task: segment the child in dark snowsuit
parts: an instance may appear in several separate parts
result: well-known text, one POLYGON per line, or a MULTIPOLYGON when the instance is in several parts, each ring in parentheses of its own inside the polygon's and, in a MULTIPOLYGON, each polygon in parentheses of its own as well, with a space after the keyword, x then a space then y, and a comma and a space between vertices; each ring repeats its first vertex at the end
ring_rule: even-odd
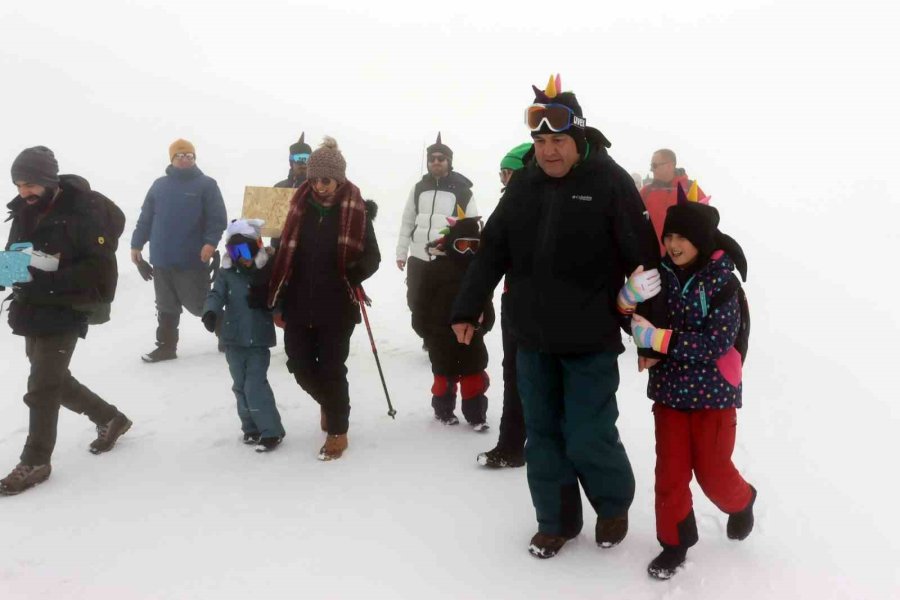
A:
POLYGON ((488 301, 485 306, 480 326, 469 345, 459 344, 450 326, 451 309, 467 268, 479 248, 481 223, 479 217, 458 219, 448 218, 449 228, 442 231, 443 237, 428 244, 426 248, 432 258, 424 270, 421 289, 427 292, 419 295, 413 312, 413 328, 425 340, 434 376, 432 404, 436 420, 448 425, 457 425, 459 421, 455 414, 457 382, 462 396, 462 412, 467 422, 477 431, 485 431, 489 428, 486 422, 487 400, 485 393, 490 382, 486 371, 488 355, 482 335, 492 328, 495 318, 492 302, 488 301))
POLYGON ((255 444, 257 452, 266 452, 276 448, 285 434, 267 375, 270 359, 270 349, 276 342, 272 312, 265 307, 271 266, 268 253, 262 246, 260 231, 263 221, 255 220, 234 220, 226 231, 226 253, 212 289, 207 294, 202 321, 208 330, 214 333, 218 321, 222 320, 220 339, 224 343, 226 356, 233 382, 232 388, 237 400, 237 411, 241 422, 244 444, 255 444))
MULTIPOLYGON (((735 347, 741 324, 740 283, 732 272, 736 267, 746 279, 746 260, 737 242, 718 231, 719 212, 711 206, 687 201, 679 188, 679 203, 668 209, 662 237, 667 253, 661 264, 662 294, 667 322, 655 324, 635 314, 631 327, 637 347, 654 349, 661 358, 639 358, 639 369, 649 368, 648 396, 653 400, 657 452, 655 495, 657 537, 664 550, 648 565, 648 574, 659 579, 670 579, 685 560, 687 549, 699 541, 689 485, 694 473, 703 492, 719 509, 728 514, 727 537, 742 541, 752 530, 756 490, 744 480, 732 462, 736 430, 736 409, 741 407, 742 386, 741 381, 742 357, 735 347)), ((625 313, 633 312, 636 304, 626 285, 619 296, 619 308, 625 313)))

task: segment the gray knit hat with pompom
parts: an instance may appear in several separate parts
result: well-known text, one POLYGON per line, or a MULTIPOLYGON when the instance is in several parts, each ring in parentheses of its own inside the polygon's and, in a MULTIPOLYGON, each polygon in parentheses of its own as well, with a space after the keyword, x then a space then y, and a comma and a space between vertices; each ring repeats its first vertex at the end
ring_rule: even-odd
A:
POLYGON ((308 180, 312 181, 317 178, 326 177, 334 179, 340 184, 346 183, 346 162, 334 138, 327 136, 323 140, 322 144, 311 154, 307 166, 307 176, 308 180))

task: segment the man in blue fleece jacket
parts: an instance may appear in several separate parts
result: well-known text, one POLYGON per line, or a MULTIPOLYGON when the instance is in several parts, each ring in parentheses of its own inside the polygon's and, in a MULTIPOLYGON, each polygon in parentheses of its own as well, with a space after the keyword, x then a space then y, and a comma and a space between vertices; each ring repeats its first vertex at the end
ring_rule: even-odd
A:
POLYGON ((175 359, 178 339, 178 329, 182 307, 199 318, 209 287, 208 265, 227 225, 227 215, 222 195, 215 180, 203 174, 196 164, 196 151, 189 141, 178 139, 169 148, 170 163, 165 175, 153 183, 145 199, 131 242, 131 259, 141 270, 143 245, 149 241, 152 270, 146 269, 154 283, 158 321, 155 350, 141 356, 143 360, 149 363, 175 359))

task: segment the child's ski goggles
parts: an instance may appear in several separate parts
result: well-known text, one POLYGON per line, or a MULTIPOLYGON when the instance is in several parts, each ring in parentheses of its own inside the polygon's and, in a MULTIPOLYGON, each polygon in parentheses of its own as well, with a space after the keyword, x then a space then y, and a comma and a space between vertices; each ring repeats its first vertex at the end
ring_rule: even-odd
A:
POLYGON ((226 245, 226 248, 232 260, 238 260, 242 258, 246 260, 252 260, 253 255, 249 246, 246 242, 234 245, 226 245))
POLYGON ((453 247, 455 251, 461 254, 467 254, 465 253, 475 254, 478 250, 480 244, 480 240, 476 238, 458 238, 453 241, 453 247))
POLYGON ((290 156, 290 161, 294 163, 307 164, 310 157, 310 153, 295 153, 290 156))
POLYGON ((567 130, 574 126, 584 129, 585 125, 584 118, 577 116, 571 108, 562 104, 550 103, 552 104, 533 104, 526 109, 525 122, 532 132, 536 132, 540 130, 545 122, 551 132, 562 132, 567 130))

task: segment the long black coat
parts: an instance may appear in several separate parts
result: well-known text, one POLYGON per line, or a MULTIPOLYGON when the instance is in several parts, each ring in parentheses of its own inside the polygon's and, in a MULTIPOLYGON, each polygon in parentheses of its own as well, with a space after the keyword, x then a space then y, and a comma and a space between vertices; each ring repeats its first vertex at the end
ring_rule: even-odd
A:
POLYGON ((28 336, 54 335, 75 330, 83 337, 87 331, 86 314, 72 307, 76 305, 84 305, 101 302, 110 286, 114 289, 117 276, 115 256, 115 240, 107 240, 101 225, 106 221, 103 212, 106 200, 99 193, 92 191, 88 182, 77 175, 62 175, 60 179, 60 192, 46 214, 39 219, 34 209, 18 196, 8 205, 12 222, 6 249, 13 243, 31 242, 35 249, 59 257, 59 271, 41 274, 40 279, 23 285, 15 295, 9 309, 9 322, 14 334, 28 336))
POLYGON ((421 294, 416 298, 416 304, 413 308, 413 327, 417 334, 425 340, 434 374, 453 376, 474 374, 484 370, 488 363, 488 355, 482 335, 491 329, 495 321, 495 313, 490 297, 482 306, 479 315, 484 315, 470 345, 459 344, 451 328, 451 316, 453 303, 462 283, 467 267, 471 262, 444 256, 430 261, 423 270, 421 294))
POLYGON ((514 336, 524 349, 552 353, 623 352, 620 329, 623 323, 615 307, 615 298, 627 275, 642 263, 646 269, 657 266, 659 259, 658 247, 640 197, 629 174, 607 155, 594 135, 587 137, 591 145, 590 156, 561 178, 548 177, 533 160, 514 174, 501 200, 483 230, 481 247, 467 275, 454 305, 452 321, 475 323, 485 300, 505 273, 508 289, 509 322, 514 336))
POLYGON ((282 295, 282 308, 286 327, 315 327, 334 328, 361 321, 360 311, 351 294, 351 288, 355 288, 377 271, 381 258, 372 220, 377 209, 374 203, 367 202, 366 234, 363 251, 357 260, 346 267, 346 279, 339 273, 337 240, 339 235, 341 214, 340 207, 335 207, 321 215, 310 206, 304 214, 298 245, 292 258, 293 266, 291 277, 282 295))

